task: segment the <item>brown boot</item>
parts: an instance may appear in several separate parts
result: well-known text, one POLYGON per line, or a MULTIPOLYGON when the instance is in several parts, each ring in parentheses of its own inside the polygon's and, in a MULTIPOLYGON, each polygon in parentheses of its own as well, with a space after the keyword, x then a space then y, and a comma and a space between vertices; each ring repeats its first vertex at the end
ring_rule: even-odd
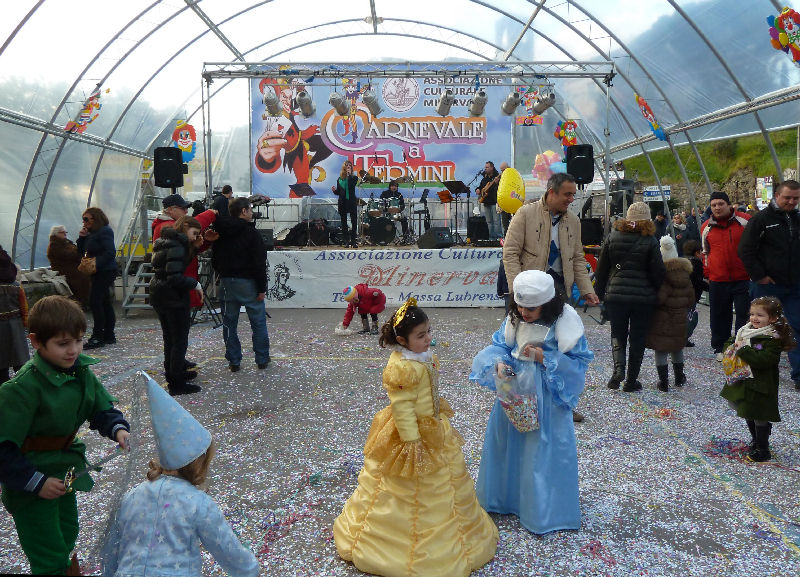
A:
POLYGON ((82 575, 81 569, 78 561, 77 554, 74 553, 71 558, 71 563, 64 575, 71 576, 78 576, 82 575))

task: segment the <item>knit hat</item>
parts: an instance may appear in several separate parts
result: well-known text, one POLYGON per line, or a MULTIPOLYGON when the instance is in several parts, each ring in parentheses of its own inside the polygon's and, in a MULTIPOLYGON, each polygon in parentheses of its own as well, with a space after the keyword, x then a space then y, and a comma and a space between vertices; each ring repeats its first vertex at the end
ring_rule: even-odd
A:
POLYGON ((522 272, 516 276, 513 282, 514 294, 514 301, 519 305, 526 308, 535 308, 549 302, 555 295, 555 289, 553 279, 550 275, 542 271, 536 270, 528 270, 522 272))
POLYGON ((649 206, 645 203, 640 201, 632 203, 628 208, 626 216, 626 220, 631 221, 651 220, 651 214, 649 206))
POLYGON ((16 279, 18 273, 18 269, 6 251, 0 248, 0 282, 5 283, 13 283, 16 279))
POLYGON ((660 249, 663 261, 666 261, 670 259, 674 259, 679 257, 674 240, 671 236, 666 235, 660 238, 660 249))
POLYGON ((210 433, 185 409, 176 401, 146 373, 140 372, 146 381, 153 431, 158 450, 160 464, 164 469, 176 470, 187 465, 205 453, 211 444, 212 438, 210 433))
POLYGON ((730 200, 727 194, 723 192, 719 191, 716 191, 711 194, 709 199, 709 203, 715 199, 719 199, 724 200, 727 204, 731 204, 730 200))
POLYGON ((350 302, 354 299, 357 294, 357 292, 354 286, 347 286, 343 291, 343 297, 346 302, 350 302))

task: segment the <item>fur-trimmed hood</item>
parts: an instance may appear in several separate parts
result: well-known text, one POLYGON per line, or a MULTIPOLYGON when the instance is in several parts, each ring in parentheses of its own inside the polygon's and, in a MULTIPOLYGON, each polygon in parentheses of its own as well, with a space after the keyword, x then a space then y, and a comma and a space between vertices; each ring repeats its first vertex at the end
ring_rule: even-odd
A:
POLYGON ((683 272, 690 274, 694 271, 691 263, 688 259, 681 257, 664 260, 664 265, 667 273, 684 271, 683 272))
POLYGON ((622 232, 637 232, 643 236, 653 236, 655 232, 655 226, 654 222, 650 220, 630 221, 626 219, 620 219, 614 222, 614 228, 622 232))

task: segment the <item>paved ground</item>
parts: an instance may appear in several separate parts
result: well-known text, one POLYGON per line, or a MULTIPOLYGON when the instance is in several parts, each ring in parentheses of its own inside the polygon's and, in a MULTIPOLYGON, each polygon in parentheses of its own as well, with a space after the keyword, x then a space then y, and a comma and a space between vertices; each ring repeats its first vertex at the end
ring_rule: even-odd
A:
MULTIPOLYGON (((720 368, 704 345, 687 350, 688 387, 666 393, 655 391, 651 352, 646 359, 642 378, 646 390, 632 395, 604 387, 611 371, 609 329, 585 315, 588 339, 596 355, 580 406, 587 420, 577 426, 582 514, 582 530, 537 537, 522 529, 515 517, 494 516, 501 538, 495 560, 474 575, 544 575, 795 576, 800 574, 800 506, 798 484, 800 469, 800 393, 792 388, 783 358, 780 404, 784 421, 776 426, 771 441, 776 460, 763 464, 748 464, 739 457, 747 429, 719 396, 720 368)), ((220 330, 201 324, 193 328, 190 358, 199 362, 203 392, 180 400, 213 434, 218 444, 209 490, 243 539, 257 554, 266 576, 359 575, 357 570, 337 557, 331 534, 331 523, 354 488, 362 460, 362 448, 373 414, 386 404, 380 376, 389 353, 377 347, 376 337, 337 337, 332 334, 343 310, 275 310, 269 323, 274 363, 265 371, 258 371, 249 355, 236 375, 227 371, 220 330)), ((159 377, 161 336, 153 316, 144 314, 119 321, 119 344, 100 350, 97 370, 137 428, 141 445, 128 460, 116 460, 95 476, 97 483, 91 494, 80 494, 81 526, 78 550, 88 570, 99 571, 96 556, 108 516, 126 487, 143 480, 147 461, 154 453, 146 405, 139 396, 134 373, 142 368, 159 377)), ((472 356, 487 343, 502 319, 499 309, 430 309, 442 364, 441 389, 457 413, 453 423, 466 439, 464 450, 471 474, 477 477, 483 434, 494 396, 466 380, 472 356)), ((0 514, 0 573, 27 570, 10 517, 3 510, 0 514)), ((104 455, 111 443, 86 430, 90 461, 104 455)), ((708 341, 708 309, 701 306, 701 322, 694 340, 700 344, 708 341)), ((220 574, 220 569, 207 557, 204 574, 220 574)), ((250 342, 243 314, 242 341, 250 342)))

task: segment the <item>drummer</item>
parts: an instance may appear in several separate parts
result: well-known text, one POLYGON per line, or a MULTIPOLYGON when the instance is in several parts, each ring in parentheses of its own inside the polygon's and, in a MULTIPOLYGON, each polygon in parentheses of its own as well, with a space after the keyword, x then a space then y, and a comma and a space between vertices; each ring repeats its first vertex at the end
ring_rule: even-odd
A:
MULTIPOLYGON (((385 201, 388 207, 392 207, 391 199, 395 198, 399 199, 399 209, 393 217, 396 220, 400 221, 404 238, 407 238, 409 233, 407 217, 404 215, 405 205, 403 197, 399 190, 399 185, 396 179, 389 182, 389 188, 381 193, 380 198, 385 201)), ((391 208, 388 212, 392 212, 391 208)))

